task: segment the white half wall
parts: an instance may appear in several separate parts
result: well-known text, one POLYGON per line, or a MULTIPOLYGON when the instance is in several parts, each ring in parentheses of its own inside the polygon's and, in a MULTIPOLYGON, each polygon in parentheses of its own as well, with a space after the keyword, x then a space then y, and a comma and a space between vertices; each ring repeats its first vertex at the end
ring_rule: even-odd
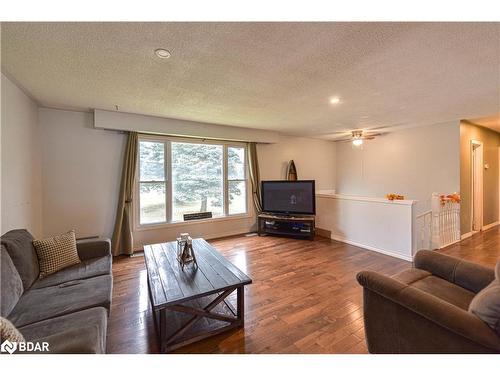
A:
POLYGON ((364 197, 346 196, 335 194, 317 194, 317 207, 316 226, 320 228, 331 232, 332 239, 409 261, 412 261, 415 250, 413 230, 414 216, 413 206, 415 202, 410 200, 392 201, 382 198, 377 199, 364 197))
POLYGON ((431 209, 431 196, 433 192, 441 192, 448 193, 460 191, 460 134, 459 121, 447 123, 406 129, 393 132, 364 143, 362 149, 357 149, 349 143, 338 143, 336 150, 336 170, 337 175, 336 192, 340 194, 374 197, 384 197, 388 193, 397 193, 403 195, 410 200, 417 200, 416 209, 416 215, 431 209))
POLYGON ((41 157, 41 144, 39 140, 38 111, 37 104, 2 73, 1 78, 1 204, 0 208, 1 214, 1 234, 13 229, 28 229, 36 238, 42 234, 42 215, 41 157))
POLYGON ((272 144, 259 144, 257 148, 261 180, 272 180, 285 179, 288 162, 293 159, 296 166, 299 179, 304 180, 311 179, 316 180, 316 190, 329 190, 334 189, 336 178, 336 145, 334 142, 310 138, 286 136, 280 135, 279 142, 272 144))

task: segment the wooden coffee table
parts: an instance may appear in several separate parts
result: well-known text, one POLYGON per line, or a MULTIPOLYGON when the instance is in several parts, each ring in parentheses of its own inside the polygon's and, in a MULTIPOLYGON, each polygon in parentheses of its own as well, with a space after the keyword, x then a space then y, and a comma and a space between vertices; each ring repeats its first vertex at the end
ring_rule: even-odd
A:
POLYGON ((203 239, 193 239, 193 247, 198 265, 190 264, 182 268, 176 257, 177 251, 177 242, 171 242, 144 246, 144 250, 149 293, 156 329, 160 340, 162 352, 168 352, 183 346, 223 332, 232 329, 244 326, 244 286, 253 282, 251 279, 226 259, 212 246, 203 239), (231 301, 236 290, 236 310, 231 301))

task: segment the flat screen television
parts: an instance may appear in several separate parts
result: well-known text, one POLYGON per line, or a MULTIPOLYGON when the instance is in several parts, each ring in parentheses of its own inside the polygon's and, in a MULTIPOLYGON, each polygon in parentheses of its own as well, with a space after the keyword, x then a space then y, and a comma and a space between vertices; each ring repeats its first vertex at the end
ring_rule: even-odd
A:
POLYGON ((264 212, 288 215, 297 214, 307 214, 314 215, 316 211, 315 208, 315 180, 277 181, 262 181, 262 187, 261 191, 262 197, 262 210, 264 212))

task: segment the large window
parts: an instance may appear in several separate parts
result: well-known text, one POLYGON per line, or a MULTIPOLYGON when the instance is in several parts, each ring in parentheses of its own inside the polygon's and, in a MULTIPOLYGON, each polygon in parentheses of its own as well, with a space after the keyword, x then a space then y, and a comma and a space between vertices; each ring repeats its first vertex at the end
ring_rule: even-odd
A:
POLYGON ((164 143, 157 142, 141 141, 139 146, 139 181, 140 203, 140 224, 147 224, 167 221, 166 212, 166 190, 165 145, 164 143))
POLYGON ((245 213, 247 209, 246 204, 247 204, 246 193, 246 177, 245 154, 245 149, 242 147, 227 147, 228 182, 228 206, 229 214, 234 214, 245 213))
POLYGON ((184 214, 204 212, 211 212, 213 217, 218 217, 241 214, 245 214, 247 210, 247 185, 245 151, 245 146, 241 145, 211 142, 182 141, 164 138, 153 139, 148 137, 139 140, 139 169, 138 173, 139 219, 139 225, 158 224, 183 221, 184 214))
POLYGON ((172 142, 172 217, 173 221, 178 221, 183 219, 183 215, 187 213, 211 211, 213 216, 220 216, 224 214, 223 173, 223 146, 202 144, 172 142))

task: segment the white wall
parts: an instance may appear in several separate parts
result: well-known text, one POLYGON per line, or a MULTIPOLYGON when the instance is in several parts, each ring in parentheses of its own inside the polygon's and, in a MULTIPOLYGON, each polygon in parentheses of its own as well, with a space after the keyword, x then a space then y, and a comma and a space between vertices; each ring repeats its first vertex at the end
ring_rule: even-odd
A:
POLYGON ((232 218, 230 219, 224 218, 209 220, 205 222, 194 221, 187 223, 169 225, 160 229, 153 229, 137 230, 133 232, 134 242, 134 248, 141 251, 143 245, 175 240, 181 233, 187 232, 193 237, 202 237, 208 239, 223 237, 251 232, 255 222, 255 217, 252 208, 250 213, 247 217, 243 217, 236 219, 232 218))
MULTIPOLYGON (((117 132, 94 129, 93 114, 49 109, 40 109, 39 113, 43 147, 43 207, 44 235, 52 235, 75 228, 79 237, 95 235, 111 236, 115 214, 125 136, 117 132)), ((333 143, 314 139, 290 137, 280 137, 280 143, 269 145, 259 145, 258 150, 262 179, 283 179, 284 169, 289 159, 294 158, 300 178, 318 180, 318 188, 331 189, 334 185, 334 169, 335 147, 333 143)), ((248 216, 235 220, 224 220, 173 225, 159 229, 134 230, 134 243, 137 250, 145 244, 175 239, 180 232, 187 231, 193 235, 211 238, 249 232, 255 223, 253 209, 248 216)))
POLYGON ((285 136, 280 136, 279 142, 272 144, 258 144, 258 155, 261 180, 284 179, 289 160, 293 159, 297 169, 298 178, 303 180, 312 179, 316 180, 316 190, 331 189, 335 188, 336 172, 336 145, 334 142, 308 138, 285 136))
MULTIPOLYGON (((42 108, 39 113, 43 147, 43 207, 44 235, 49 236, 75 228, 78 237, 97 235, 111 237, 114 224, 125 140, 125 135, 115 131, 100 130, 93 127, 93 114, 88 113, 56 110, 42 108)), ((195 236, 210 238, 248 232, 255 221, 251 214, 250 217, 237 220, 227 220, 205 223, 190 223, 186 225, 174 225, 167 228, 140 230, 134 232, 134 245, 136 249, 141 249, 143 245, 175 239, 180 232, 188 232, 195 236)))
POLYGON ((37 105, 12 82, 2 74, 1 79, 1 214, 1 234, 13 229, 26 228, 35 236, 40 236, 42 232, 41 200, 42 196, 41 187, 41 167, 40 163, 41 149, 39 138, 38 113, 37 105))
POLYGON ((45 109, 40 108, 39 117, 43 148, 42 156, 43 210, 44 235, 48 236, 75 229, 78 237, 97 235, 110 237, 114 222, 120 178, 125 136, 116 132, 93 129, 93 115, 89 113, 45 109))
POLYGON ((357 195, 372 197, 383 197, 388 193, 398 193, 404 195, 406 199, 417 200, 416 214, 429 210, 432 192, 458 192, 460 188, 460 156, 459 152, 460 138, 459 125, 458 121, 450 123, 411 128, 389 133, 373 140, 365 142, 362 149, 355 148, 349 143, 337 143, 336 162, 337 175, 336 192, 340 194, 357 195))

